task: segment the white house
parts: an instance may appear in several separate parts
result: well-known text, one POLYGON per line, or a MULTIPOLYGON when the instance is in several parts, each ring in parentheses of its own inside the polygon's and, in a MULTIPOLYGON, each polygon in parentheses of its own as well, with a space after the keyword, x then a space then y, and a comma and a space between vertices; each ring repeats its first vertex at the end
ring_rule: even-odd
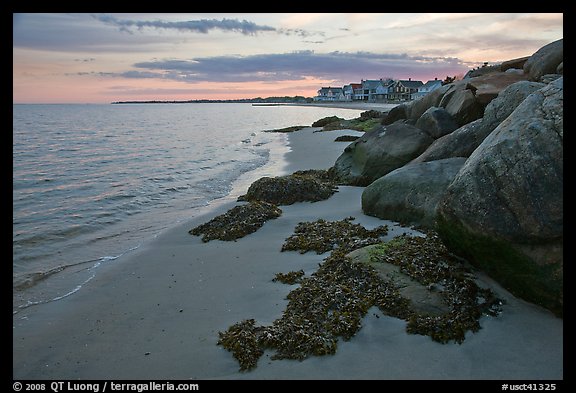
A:
POLYGON ((343 88, 339 87, 323 87, 318 90, 318 95, 313 99, 316 101, 343 101, 344 97, 343 88))

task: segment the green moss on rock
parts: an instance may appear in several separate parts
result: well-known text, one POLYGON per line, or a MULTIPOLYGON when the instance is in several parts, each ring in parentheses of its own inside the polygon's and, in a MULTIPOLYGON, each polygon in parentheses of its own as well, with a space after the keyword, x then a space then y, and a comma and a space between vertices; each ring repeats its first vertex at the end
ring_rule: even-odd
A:
POLYGON ((514 295, 528 301, 542 306, 550 310, 559 316, 563 316, 562 305, 563 291, 561 275, 554 273, 562 267, 557 264, 537 265, 521 252, 514 248, 511 244, 501 240, 492 239, 487 236, 471 233, 462 225, 453 221, 449 222, 440 214, 438 220, 438 232, 447 247, 456 254, 466 258, 471 263, 491 276, 514 295))

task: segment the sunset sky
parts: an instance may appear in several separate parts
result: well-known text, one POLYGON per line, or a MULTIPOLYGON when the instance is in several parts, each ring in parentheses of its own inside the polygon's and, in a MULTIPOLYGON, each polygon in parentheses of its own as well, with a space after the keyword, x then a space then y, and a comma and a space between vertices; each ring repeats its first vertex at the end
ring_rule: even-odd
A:
POLYGON ((486 61, 491 63, 529 55, 544 45, 563 37, 563 14, 290 14, 274 13, 232 14, 13 14, 13 103, 106 103, 125 100, 156 100, 221 99, 295 95, 314 96, 321 86, 337 86, 366 79, 386 78, 426 80, 461 74, 486 61))

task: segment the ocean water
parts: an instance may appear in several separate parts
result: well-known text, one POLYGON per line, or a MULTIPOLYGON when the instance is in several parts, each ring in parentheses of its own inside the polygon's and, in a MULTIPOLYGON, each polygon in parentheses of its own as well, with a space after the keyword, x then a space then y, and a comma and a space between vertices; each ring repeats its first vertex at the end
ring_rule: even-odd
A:
POLYGON ((290 106, 256 106, 232 103, 202 104, 51 105, 13 105, 13 308, 15 313, 24 308, 60 299, 73 294, 98 273, 98 267, 105 263, 121 263, 122 257, 171 226, 200 214, 215 200, 235 197, 234 190, 247 186, 263 173, 273 175, 281 171, 283 155, 288 150, 286 135, 263 131, 295 125, 308 125, 322 117, 335 115, 349 119, 359 116, 361 110, 290 106))

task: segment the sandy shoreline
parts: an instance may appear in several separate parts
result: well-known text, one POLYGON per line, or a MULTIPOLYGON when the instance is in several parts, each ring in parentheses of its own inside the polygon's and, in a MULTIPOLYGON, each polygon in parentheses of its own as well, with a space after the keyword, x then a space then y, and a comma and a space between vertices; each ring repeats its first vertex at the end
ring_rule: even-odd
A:
POLYGON ((324 107, 331 108, 351 109, 366 110, 378 110, 383 112, 387 112, 399 104, 391 104, 376 102, 360 101, 348 102, 342 101, 344 102, 324 102, 302 103, 291 103, 285 105, 304 106, 324 107))
MULTIPOLYGON (((167 231, 123 260, 103 267, 94 280, 74 295, 60 301, 26 309, 13 316, 13 378, 19 379, 364 379, 563 379, 563 321, 545 310, 517 299, 488 279, 483 280, 507 301, 501 316, 482 318, 480 332, 468 335, 464 344, 438 344, 428 337, 406 334, 404 321, 384 316, 374 307, 364 318, 362 328, 352 340, 340 343, 336 355, 310 358, 304 361, 271 361, 269 351, 260 359, 256 370, 246 373, 238 373, 238 364, 229 352, 216 345, 219 332, 244 319, 253 318, 260 324, 269 324, 279 317, 287 303, 285 296, 295 287, 272 282, 275 273, 302 269, 308 274, 313 272, 326 255, 306 254, 279 251, 285 238, 289 236, 298 222, 318 219, 337 220, 350 216, 369 229, 385 224, 390 226, 389 238, 410 230, 379 219, 362 215, 360 203, 361 187, 340 187, 340 191, 326 201, 282 206, 282 217, 268 222, 258 231, 235 242, 212 241, 208 243, 188 234, 189 229, 227 210, 237 203, 229 201, 216 204, 213 211, 167 231)), ((286 171, 329 168, 347 144, 332 142, 337 136, 359 134, 351 130, 320 133, 307 129, 289 135, 290 149, 286 171)))

